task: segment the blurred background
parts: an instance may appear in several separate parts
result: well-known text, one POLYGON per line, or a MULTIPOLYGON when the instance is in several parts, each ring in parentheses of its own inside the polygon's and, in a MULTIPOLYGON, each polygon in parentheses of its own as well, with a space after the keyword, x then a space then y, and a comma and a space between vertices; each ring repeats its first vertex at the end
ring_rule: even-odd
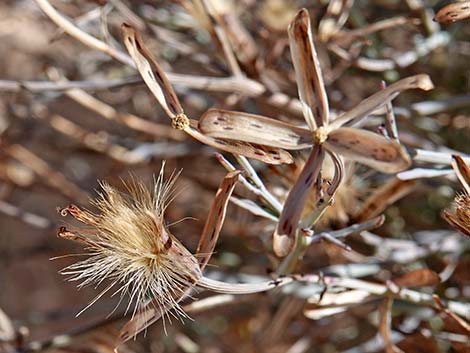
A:
MULTIPOLYGON (((49 259, 83 252, 80 246, 56 236, 59 226, 74 224, 70 217, 62 218, 56 209, 73 203, 86 208, 103 180, 119 188, 132 174, 150 186, 164 159, 169 173, 183 169, 177 184, 178 195, 166 213, 167 223, 178 222, 170 229, 190 250, 194 252, 212 199, 226 171, 213 156, 215 150, 170 127, 171 123, 134 69, 68 35, 48 18, 33 0, 2 1, 0 5, 0 276, 0 351, 25 351, 112 352, 117 334, 125 320, 117 315, 107 318, 119 300, 105 296, 79 317, 74 316, 99 293, 92 287, 79 290, 57 271, 74 262, 75 258, 49 259)), ((380 89, 381 79, 389 83, 412 74, 428 73, 436 86, 431 92, 407 91, 394 101, 401 141, 409 147, 450 154, 454 151, 470 154, 470 49, 468 20, 451 24, 439 24, 431 19, 448 1, 331 1, 290 1, 272 0, 212 1, 245 78, 216 89, 196 80, 202 77, 232 78, 233 73, 212 26, 197 1, 51 0, 52 7, 78 28, 125 53, 120 34, 120 23, 129 22, 141 31, 145 42, 165 71, 177 74, 170 77, 187 115, 196 120, 210 107, 244 111, 303 124, 286 31, 288 24, 299 9, 307 6, 311 16, 312 26, 333 113, 346 110, 380 89)), ((135 352, 391 352, 378 335, 378 301, 359 302, 338 313, 313 319, 313 308, 302 295, 281 291, 269 294, 240 296, 226 305, 190 315, 194 320, 178 321, 154 324, 145 335, 119 349, 135 352)), ((442 275, 439 284, 418 289, 464 304, 470 295, 470 257, 468 241, 440 218, 442 210, 449 207, 461 187, 449 173, 440 177, 418 179, 399 187, 403 195, 382 208, 387 218, 384 225, 366 237, 356 234, 345 240, 353 252, 323 241, 310 248, 294 270, 305 273, 324 271, 383 283, 408 271, 426 268, 442 275)), ((278 267, 280 261, 272 253, 270 241, 274 223, 231 204, 210 269, 235 280, 241 274, 264 276, 278 267)), ((469 352, 467 332, 427 306, 397 301, 394 306, 392 325, 393 340, 406 352, 469 352)), ((320 229, 336 229, 353 224, 369 196, 378 188, 396 180, 360 166, 350 167, 342 193, 319 225, 320 229)), ((306 157, 297 152, 294 165, 273 167, 254 161, 253 166, 274 195, 282 201, 306 157)), ((383 124, 383 115, 377 114, 368 120, 368 128, 375 129, 383 124)), ((440 171, 450 167, 416 161, 414 166, 440 171)), ((234 195, 256 201, 257 197, 238 185, 234 195)), ((205 298, 211 293, 195 293, 195 298, 205 298)))

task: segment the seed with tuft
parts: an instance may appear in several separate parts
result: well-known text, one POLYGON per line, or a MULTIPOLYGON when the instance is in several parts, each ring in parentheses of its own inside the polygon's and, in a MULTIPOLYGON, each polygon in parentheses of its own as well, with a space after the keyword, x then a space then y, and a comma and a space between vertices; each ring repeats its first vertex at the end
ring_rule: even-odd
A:
POLYGON ((80 282, 79 288, 91 284, 98 285, 106 280, 111 281, 84 310, 88 308, 106 293, 119 294, 121 298, 128 297, 127 312, 133 306, 132 316, 142 311, 151 299, 163 315, 169 309, 174 309, 178 318, 187 316, 178 304, 178 300, 190 287, 195 285, 202 275, 197 260, 169 231, 165 223, 164 214, 166 208, 174 196, 174 185, 177 175, 173 175, 165 182, 163 176, 164 166, 163 164, 152 193, 141 183, 133 180, 125 185, 129 194, 122 193, 104 182, 102 186, 102 191, 93 203, 101 212, 95 214, 75 206, 69 206, 59 211, 64 215, 69 214, 88 227, 75 231, 71 231, 62 226, 57 235, 63 238, 78 241, 86 245, 88 258, 67 267, 61 273, 70 276, 69 280, 80 282))

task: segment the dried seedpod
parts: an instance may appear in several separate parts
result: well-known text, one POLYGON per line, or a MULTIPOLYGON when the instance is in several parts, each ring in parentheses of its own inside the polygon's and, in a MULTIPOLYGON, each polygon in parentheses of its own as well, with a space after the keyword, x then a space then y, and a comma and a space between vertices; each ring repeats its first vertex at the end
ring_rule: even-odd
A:
MULTIPOLYGON (((330 121, 328 101, 319 61, 315 50, 308 11, 304 8, 295 16, 288 29, 291 52, 303 112, 308 128, 299 127, 262 116, 240 112, 212 109, 205 113, 199 121, 199 130, 209 137, 228 140, 255 143, 269 147, 293 150, 311 148, 310 155, 297 181, 289 192, 273 238, 273 250, 279 256, 286 256, 294 247, 300 217, 310 189, 317 179, 326 152, 335 160, 336 172, 336 188, 343 174, 342 157, 365 164, 382 172, 393 173, 406 169, 411 163, 410 157, 403 146, 397 141, 372 132, 352 127, 345 127, 344 124, 355 125, 370 113, 387 104, 401 92, 410 89, 428 90, 434 88, 429 76, 423 74, 405 78, 379 91, 333 121, 330 121)), ((335 186, 329 189, 329 197, 333 197, 335 186)))
POLYGON ((453 227, 470 238, 470 169, 460 155, 452 155, 452 165, 457 176, 464 189, 462 193, 458 194, 455 198, 454 204, 452 210, 444 210, 442 215, 445 220, 453 227))
POLYGON ((227 152, 234 153, 262 161, 269 164, 287 164, 293 161, 291 155, 287 152, 281 149, 273 147, 267 148, 256 143, 251 143, 214 138, 203 134, 199 131, 198 122, 188 118, 184 112, 182 106, 167 77, 151 53, 146 47, 139 32, 126 23, 121 26, 123 37, 123 41, 139 72, 147 86, 170 118, 174 128, 184 131, 197 140, 203 143, 227 152))

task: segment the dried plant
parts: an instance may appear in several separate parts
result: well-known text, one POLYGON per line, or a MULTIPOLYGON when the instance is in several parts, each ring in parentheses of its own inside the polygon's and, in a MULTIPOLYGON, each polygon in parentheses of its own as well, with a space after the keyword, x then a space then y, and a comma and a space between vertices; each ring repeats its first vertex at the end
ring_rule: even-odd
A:
POLYGON ((126 0, 1 2, 0 47, 5 56, 0 66, 0 223, 4 236, 0 237, 0 352, 54 353, 153 352, 308 352, 467 352, 470 343, 467 302, 470 170, 467 144, 469 97, 466 93, 468 1, 455 1, 434 14, 430 3, 420 0, 365 2, 334 0, 328 2, 201 0, 135 2, 126 0), (454 173, 464 188, 448 207, 454 173), (66 204, 61 213, 75 218, 64 227, 54 208, 66 204), (77 253, 64 239, 74 240, 85 249, 77 253), (165 161, 181 173, 163 173, 165 161), (60 271, 82 290, 57 277, 60 271), (160 166, 151 190, 145 187, 160 166), (203 220, 180 223, 186 218, 203 220), (56 228, 61 239, 53 238, 56 228))
POLYGON ((328 102, 319 63, 313 42, 308 11, 302 9, 294 19, 289 28, 289 35, 292 57, 296 74, 300 99, 302 103, 305 118, 309 129, 302 128, 257 115, 219 110, 210 110, 201 117, 199 124, 200 129, 204 134, 214 137, 246 142, 256 142, 262 145, 295 150, 313 146, 309 157, 296 183, 292 188, 286 201, 273 240, 274 251, 279 256, 285 256, 292 251, 296 240, 297 228, 309 191, 319 175, 325 151, 329 153, 336 165, 336 178, 327 192, 332 197, 342 178, 343 170, 340 155, 365 164, 382 171, 392 173, 406 169, 410 164, 410 160, 404 148, 397 142, 368 131, 342 126, 348 123, 357 124, 374 110, 386 104, 403 90, 417 88, 428 90, 433 87, 428 75, 419 75, 399 81, 363 101, 359 105, 330 122, 328 102))

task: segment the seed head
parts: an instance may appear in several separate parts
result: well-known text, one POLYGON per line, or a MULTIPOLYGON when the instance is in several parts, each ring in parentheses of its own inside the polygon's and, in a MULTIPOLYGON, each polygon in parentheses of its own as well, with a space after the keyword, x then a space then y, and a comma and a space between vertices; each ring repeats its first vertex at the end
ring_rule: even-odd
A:
POLYGON ((453 227, 467 236, 470 237, 470 169, 460 155, 452 155, 452 166, 464 190, 455 197, 454 203, 452 209, 448 210, 444 210, 443 215, 444 219, 453 227))
POLYGON ((102 191, 97 199, 92 202, 99 210, 99 214, 95 214, 72 205, 60 211, 64 215, 69 214, 88 227, 77 231, 69 231, 63 227, 58 231, 61 237, 79 241, 87 245, 89 258, 66 267, 61 273, 71 276, 70 281, 80 281, 79 288, 91 284, 99 285, 107 279, 110 283, 84 310, 86 309, 107 292, 113 290, 115 295, 119 293, 122 299, 127 295, 129 303, 126 312, 134 305, 133 316, 152 300, 163 314, 168 309, 175 309, 178 318, 182 318, 186 315, 179 306, 177 301, 187 289, 194 285, 202 275, 197 260, 168 230, 164 218, 164 211, 174 196, 174 185, 177 175, 172 175, 168 181, 164 181, 163 174, 164 166, 163 164, 152 193, 141 183, 135 180, 125 185, 129 194, 124 194, 107 184, 102 182, 102 191))
POLYGON ((444 210, 443 215, 444 218, 448 223, 468 237, 470 237, 470 195, 464 192, 455 197, 453 208, 452 210, 444 210))

